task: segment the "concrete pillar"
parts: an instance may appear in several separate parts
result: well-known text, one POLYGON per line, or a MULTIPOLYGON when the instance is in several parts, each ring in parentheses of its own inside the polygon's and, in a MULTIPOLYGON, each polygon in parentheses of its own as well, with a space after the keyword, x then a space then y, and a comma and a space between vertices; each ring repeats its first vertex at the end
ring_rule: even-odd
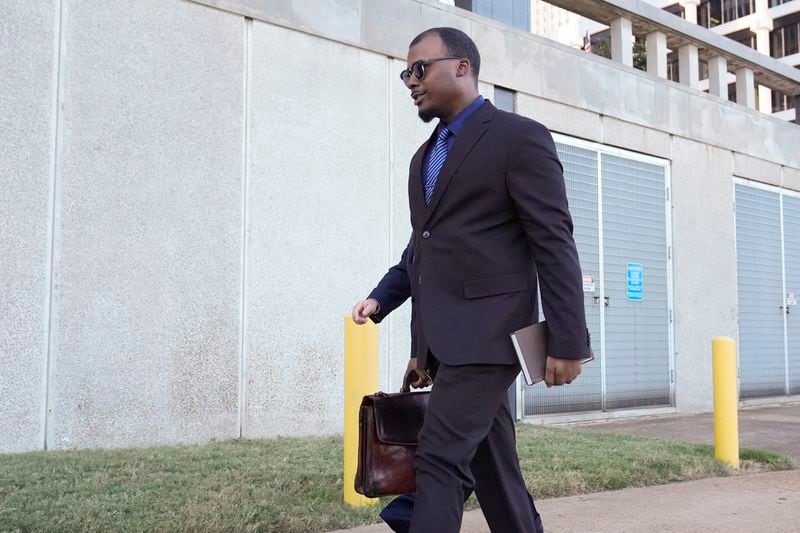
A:
POLYGON ((793 107, 795 110, 795 124, 796 124, 800 125, 800 95, 795 95, 793 98, 793 107))
POLYGON ((612 21, 610 29, 611 37, 612 60, 616 61, 628 66, 633 66, 633 45, 632 24, 630 19, 623 18, 619 18, 612 21))
MULTIPOLYGON (((771 20, 762 19, 750 29, 756 34, 756 47, 757 51, 768 56, 770 55, 770 33, 773 29, 773 25, 771 20)), ((758 109, 764 113, 771 114, 772 110, 771 89, 758 85, 758 109)))
MULTIPOLYGON (((761 53, 770 56, 770 33, 774 28, 773 22, 768 13, 769 7, 768 0, 755 0, 755 21, 751 24, 750 29, 756 36, 756 50, 761 53)), ((758 109, 762 112, 769 114, 772 112, 772 98, 771 91, 768 87, 758 86, 758 109)))
POLYGON ((698 7, 700 3, 700 0, 682 0, 678 3, 684 8, 684 17, 686 21, 697 25, 698 15, 698 7))
POLYGON ((709 93, 723 99, 728 100, 727 66, 727 61, 725 57, 719 56, 715 56, 708 61, 709 81, 709 93))
POLYGON ((646 40, 647 68, 647 72, 662 78, 667 78, 667 44, 666 35, 661 32, 652 32, 647 35, 646 40))
POLYGON ((795 95, 790 102, 795 110, 795 118, 794 123, 800 125, 800 95, 795 95))
POLYGON ((695 89, 699 88, 699 70, 698 49, 695 45, 687 44, 679 48, 679 82, 695 89))
POLYGON ((754 82, 754 73, 752 69, 744 67, 737 70, 736 73, 736 95, 737 103, 752 109, 756 109, 754 82))

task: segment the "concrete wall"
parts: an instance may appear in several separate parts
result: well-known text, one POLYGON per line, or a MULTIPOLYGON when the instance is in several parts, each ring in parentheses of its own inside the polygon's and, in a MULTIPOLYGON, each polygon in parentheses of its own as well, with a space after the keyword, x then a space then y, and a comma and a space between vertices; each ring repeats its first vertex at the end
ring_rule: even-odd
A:
POLYGON ((243 54, 243 18, 188 2, 106 0, 90 2, 66 2, 62 22, 63 38, 60 111, 59 171, 56 176, 57 212, 54 241, 51 375, 49 382, 48 446, 57 447, 117 446, 192 441, 238 436, 238 394, 241 273, 243 54))
POLYGON ((737 314, 737 272, 736 268, 733 169, 731 152, 680 137, 673 137, 671 145, 672 153, 672 198, 675 329, 675 397, 677 409, 687 413, 713 410, 713 394, 711 364, 711 340, 717 336, 728 336, 738 340, 737 314))
POLYGON ((245 435, 252 436, 340 432, 342 425, 343 370, 342 366, 343 318, 358 296, 367 290, 365 283, 379 277, 386 266, 391 192, 387 178, 390 162, 389 61, 380 55, 261 22, 253 22, 250 43, 248 182, 249 238, 246 304, 247 371, 245 435))
MULTIPOLYGON (((0 65, 12 88, 0 95, 0 222, 0 246, 9 251, 0 265, 0 394, 13 400, 0 413, 0 451, 194 442, 217 438, 333 433, 341 430, 343 317, 399 257, 408 239, 407 172, 410 157, 432 128, 420 122, 398 75, 409 40, 427 26, 450 24, 473 34, 483 54, 481 92, 492 98, 492 84, 518 90, 517 109, 559 132, 672 160, 676 375, 676 404, 685 413, 710 409, 709 343, 713 335, 736 335, 736 283, 732 175, 800 189, 800 128, 431 0, 340 0, 331 3, 235 0, 55 1, 32 6, 15 0, 0 26, 13 45, 0 51, 0 65)), ((409 354, 407 304, 381 327, 380 379, 382 389, 397 389, 409 354)))
POLYGON ((53 167, 54 93, 57 1, 29 3, 23 0, 5 2, 0 20, 0 35, 4 36, 0 52, 0 70, 3 74, 3 88, 0 94, 0 392, 0 452, 39 449, 43 444, 45 392, 44 387, 48 346, 49 271, 50 251, 48 236, 51 224, 50 187, 53 167))

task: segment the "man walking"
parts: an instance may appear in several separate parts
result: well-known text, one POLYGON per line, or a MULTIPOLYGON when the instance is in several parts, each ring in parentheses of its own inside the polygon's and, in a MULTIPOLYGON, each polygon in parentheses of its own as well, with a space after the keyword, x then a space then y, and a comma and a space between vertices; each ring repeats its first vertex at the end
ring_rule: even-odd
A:
POLYGON ((417 493, 410 530, 415 533, 458 533, 461 523, 465 492, 474 489, 492 532, 543 532, 541 521, 521 476, 515 445, 514 424, 505 393, 520 371, 508 333, 533 323, 537 316, 537 283, 541 283, 541 297, 549 329, 546 385, 566 385, 576 378, 589 351, 580 271, 561 167, 551 135, 542 124, 498 109, 478 94, 479 53, 471 38, 454 28, 433 28, 417 36, 410 45, 406 69, 400 74, 424 122, 440 119, 430 139, 418 149, 410 164, 409 189, 412 235, 399 263, 390 269, 367 299, 354 305, 353 318, 357 323, 378 322, 411 296, 412 300, 412 356, 406 373, 415 372, 417 388, 434 382, 415 460, 417 493))

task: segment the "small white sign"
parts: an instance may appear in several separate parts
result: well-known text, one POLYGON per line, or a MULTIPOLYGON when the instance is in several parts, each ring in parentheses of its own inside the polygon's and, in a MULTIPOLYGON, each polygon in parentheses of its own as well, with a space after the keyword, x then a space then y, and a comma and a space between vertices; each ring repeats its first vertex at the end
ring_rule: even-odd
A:
POLYGON ((788 293, 787 298, 787 305, 789 306, 793 306, 797 305, 797 297, 796 293, 788 293))
POLYGON ((594 277, 590 276, 583 276, 583 293, 594 293, 596 289, 595 288, 595 284, 594 277))

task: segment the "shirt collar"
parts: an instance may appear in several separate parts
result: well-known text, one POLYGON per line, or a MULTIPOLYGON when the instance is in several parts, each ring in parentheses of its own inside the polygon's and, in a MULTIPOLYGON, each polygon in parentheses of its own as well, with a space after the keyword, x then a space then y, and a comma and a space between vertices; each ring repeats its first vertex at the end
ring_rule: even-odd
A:
POLYGON ((445 124, 440 121, 440 125, 444 125, 454 135, 458 135, 463 128, 467 121, 484 102, 485 100, 483 96, 479 95, 476 99, 458 114, 455 119, 448 124, 445 124))

